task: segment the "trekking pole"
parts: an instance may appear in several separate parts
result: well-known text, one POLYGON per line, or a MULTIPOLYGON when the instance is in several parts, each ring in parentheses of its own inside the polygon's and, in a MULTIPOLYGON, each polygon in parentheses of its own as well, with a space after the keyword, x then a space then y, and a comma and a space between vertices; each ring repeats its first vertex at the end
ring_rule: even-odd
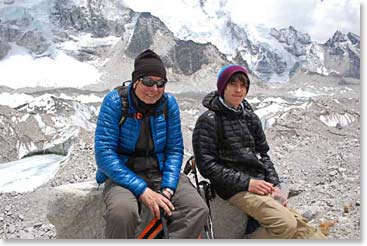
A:
POLYGON ((198 179, 197 170, 195 162, 195 159, 191 159, 192 173, 193 171, 194 176, 197 189, 199 194, 201 195, 201 193, 198 179))
POLYGON ((183 172, 186 176, 187 175, 191 172, 194 176, 197 192, 201 195, 200 187, 199 185, 197 172, 195 162, 194 156, 191 156, 187 161, 184 168, 183 172))
POLYGON ((164 212, 163 208, 160 208, 161 222, 162 222, 163 230, 163 239, 169 239, 169 236, 167 224, 167 220, 164 214, 164 212))
POLYGON ((214 239, 214 234, 213 230, 212 219, 211 210, 209 202, 214 196, 210 197, 209 196, 209 189, 210 185, 207 181, 202 181, 199 183, 198 179, 198 175, 195 161, 194 156, 191 156, 187 161, 185 166, 184 169, 184 174, 188 175, 191 172, 194 176, 197 191, 201 197, 202 195, 200 187, 201 186, 203 187, 205 199, 209 210, 209 215, 207 221, 208 222, 204 224, 204 231, 207 239, 214 239))
POLYGON ((209 210, 209 216, 208 216, 206 232, 208 240, 209 239, 214 239, 214 234, 212 220, 212 214, 210 204, 210 200, 214 199, 215 197, 211 186, 208 182, 204 181, 202 181, 199 183, 203 186, 205 199, 209 210))
POLYGON ((186 162, 183 172, 186 176, 187 175, 192 171, 192 167, 191 162, 194 158, 194 156, 191 156, 186 162))
POLYGON ((195 160, 193 157, 191 160, 190 158, 192 169, 192 171, 194 175, 195 181, 199 195, 202 196, 200 188, 200 184, 203 188, 204 192, 204 196, 209 210, 209 214, 207 222, 204 226, 204 230, 206 234, 207 239, 214 239, 214 235, 212 225, 212 219, 210 206, 209 201, 210 197, 209 199, 208 185, 210 185, 205 181, 203 181, 199 183, 198 179, 198 175, 196 165, 195 160))

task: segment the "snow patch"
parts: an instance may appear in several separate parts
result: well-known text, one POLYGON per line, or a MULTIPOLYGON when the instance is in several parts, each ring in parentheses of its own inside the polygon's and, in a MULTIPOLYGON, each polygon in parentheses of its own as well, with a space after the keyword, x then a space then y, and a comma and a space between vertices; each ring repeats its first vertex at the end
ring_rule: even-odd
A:
POLYGON ((314 97, 322 95, 326 95, 325 94, 309 92, 310 91, 306 91, 300 88, 295 91, 289 92, 291 94, 295 96, 295 97, 302 98, 307 98, 314 97))
POLYGON ((109 36, 102 38, 95 38, 91 36, 91 34, 87 33, 89 34, 84 34, 77 37, 78 36, 72 36, 74 40, 67 41, 60 44, 59 47, 60 48, 64 50, 75 51, 77 51, 83 48, 94 48, 102 46, 108 46, 116 44, 116 43, 122 39, 120 37, 110 36, 109 36))
POLYGON ((81 95, 76 97, 75 100, 77 100, 83 103, 98 103, 103 101, 103 98, 101 97, 99 97, 93 94, 89 95, 81 95))
MULTIPOLYGON (((34 99, 35 98, 31 96, 23 93, 17 93, 11 94, 7 92, 5 92, 0 94, 0 105, 3 105, 8 106, 12 108, 16 108, 16 107, 24 104, 34 99)), ((2 75, 1 77, 0 75, 0 81, 1 79, 2 75)))
POLYGON ((187 109, 183 111, 191 115, 195 115, 200 112, 199 111, 198 109, 187 109))
POLYGON ((331 114, 320 115, 320 118, 321 122, 330 127, 335 127, 339 125, 343 127, 344 127, 355 121, 355 117, 347 113, 343 114, 337 113, 329 113, 331 114))
POLYGON ((24 122, 29 118, 30 114, 26 114, 24 115, 20 118, 19 122, 24 122))
POLYGON ((290 104, 286 101, 280 98, 269 98, 269 100, 268 101, 264 100, 264 102, 260 103, 258 107, 255 111, 255 112, 260 119, 262 123, 264 129, 268 129, 269 128, 273 125, 277 118, 278 117, 282 117, 283 114, 294 108, 298 108, 305 109, 311 104, 308 102, 306 102, 299 105, 294 105, 290 104))
POLYGON ((42 117, 38 114, 36 115, 34 115, 34 117, 38 123, 39 126, 42 132, 46 135, 51 135, 55 133, 56 131, 56 129, 47 125, 43 122, 42 117))

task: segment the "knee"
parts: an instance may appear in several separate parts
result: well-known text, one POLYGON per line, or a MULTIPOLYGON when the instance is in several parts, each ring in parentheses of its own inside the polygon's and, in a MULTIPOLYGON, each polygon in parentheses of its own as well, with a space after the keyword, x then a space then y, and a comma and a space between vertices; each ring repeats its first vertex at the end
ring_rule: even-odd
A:
POLYGON ((199 197, 198 199, 194 200, 193 200, 188 204, 187 205, 188 212, 185 216, 185 217, 189 217, 196 218, 201 221, 201 220, 204 221, 208 218, 209 214, 209 209, 206 203, 199 197))
POLYGON ((199 215, 203 220, 206 220, 208 218, 209 214, 209 209, 206 203, 205 202, 201 202, 196 205, 196 209, 194 210, 196 210, 195 214, 199 215))
POLYGON ((280 233, 279 237, 282 238, 286 239, 288 238, 292 238, 296 231, 297 227, 297 221, 294 216, 288 215, 290 216, 285 216, 283 217, 281 222, 280 223, 280 233))
POLYGON ((205 201, 197 194, 197 198, 192 200, 195 202, 192 203, 192 207, 193 207, 200 213, 204 215, 209 215, 209 209, 205 201))

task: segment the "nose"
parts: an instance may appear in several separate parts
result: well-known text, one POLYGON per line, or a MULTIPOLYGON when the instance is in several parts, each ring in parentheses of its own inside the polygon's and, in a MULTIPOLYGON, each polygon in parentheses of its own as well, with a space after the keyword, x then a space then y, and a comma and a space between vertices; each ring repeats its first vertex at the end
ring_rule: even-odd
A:
POLYGON ((241 85, 236 85, 235 90, 238 92, 242 91, 241 90, 241 85))
POLYGON ((157 91, 158 89, 157 85, 155 84, 149 88, 151 89, 149 90, 153 91, 157 91))

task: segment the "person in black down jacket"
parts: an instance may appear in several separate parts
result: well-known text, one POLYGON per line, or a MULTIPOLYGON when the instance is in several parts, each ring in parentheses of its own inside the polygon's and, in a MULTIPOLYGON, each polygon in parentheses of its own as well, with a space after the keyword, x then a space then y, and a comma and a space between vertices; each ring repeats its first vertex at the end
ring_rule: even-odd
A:
POLYGON ((313 228, 297 219, 297 213, 287 207, 288 202, 286 195, 277 187, 280 183, 278 175, 268 154, 269 148, 259 117, 255 114, 249 103, 244 99, 249 90, 250 82, 247 70, 243 67, 231 64, 223 67, 218 74, 217 85, 217 90, 208 94, 203 100, 203 104, 208 110, 201 115, 196 123, 192 139, 194 153, 198 169, 203 177, 209 179, 218 195, 243 211, 260 224, 260 228, 251 234, 249 238, 271 238, 275 239, 298 238, 309 238, 320 239, 325 237, 313 228))

